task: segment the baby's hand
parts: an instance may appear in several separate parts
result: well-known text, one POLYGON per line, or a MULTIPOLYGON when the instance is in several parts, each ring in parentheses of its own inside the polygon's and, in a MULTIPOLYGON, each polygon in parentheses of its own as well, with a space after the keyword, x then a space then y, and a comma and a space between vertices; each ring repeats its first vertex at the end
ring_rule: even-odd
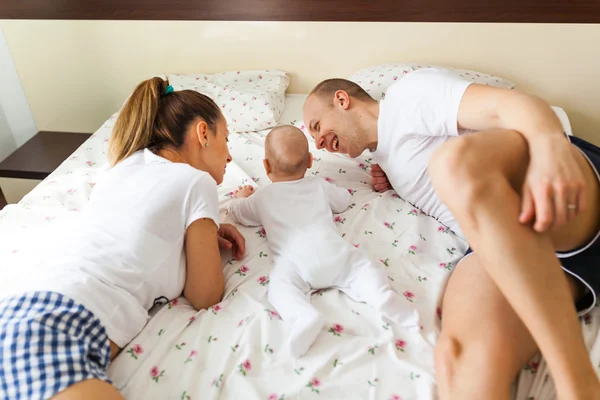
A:
POLYGON ((255 192, 254 188, 250 185, 247 185, 243 186, 239 186, 237 190, 234 193, 235 198, 246 198, 250 196, 255 192))

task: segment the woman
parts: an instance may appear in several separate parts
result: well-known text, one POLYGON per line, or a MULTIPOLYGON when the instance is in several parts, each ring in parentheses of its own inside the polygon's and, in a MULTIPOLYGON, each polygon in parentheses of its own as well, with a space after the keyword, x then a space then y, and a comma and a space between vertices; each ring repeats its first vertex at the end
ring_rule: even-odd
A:
POLYGON ((230 248, 237 259, 244 255, 244 239, 234 226, 224 224, 219 227, 217 185, 222 182, 227 163, 231 161, 227 145, 228 132, 225 119, 216 104, 208 97, 191 90, 176 91, 160 77, 140 83, 121 111, 110 140, 109 156, 112 167, 96 186, 81 219, 81 226, 67 248, 51 262, 52 275, 35 281, 20 295, 0 300, 0 336, 1 398, 118 399, 123 397, 110 383, 106 371, 109 363, 143 328, 155 299, 162 297, 172 299, 182 294, 197 309, 208 308, 221 300, 225 288, 219 247, 230 248))

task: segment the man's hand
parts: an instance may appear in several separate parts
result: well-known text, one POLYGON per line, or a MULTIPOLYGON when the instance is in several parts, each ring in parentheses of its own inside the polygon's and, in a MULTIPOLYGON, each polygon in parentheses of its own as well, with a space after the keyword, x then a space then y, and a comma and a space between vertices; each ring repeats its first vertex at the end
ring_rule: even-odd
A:
POLYGON ((254 188, 250 185, 247 185, 243 186, 239 186, 237 190, 234 193, 235 198, 246 198, 250 196, 255 192, 254 188))
POLYGON ((233 255, 236 260, 240 260, 243 256, 245 252, 245 239, 235 226, 226 223, 224 224, 220 224, 220 227, 218 231, 218 240, 219 248, 223 250, 227 250, 231 249, 233 255))
POLYGON ((378 164, 372 164, 371 169, 372 183, 375 191, 380 192, 384 192, 391 189, 391 186, 385 173, 378 164))
POLYGON ((551 228, 555 229, 574 218, 578 213, 584 211, 586 207, 586 198, 584 174, 568 140, 564 137, 551 137, 530 144, 531 159, 523 190, 522 209, 519 219, 521 223, 529 223, 535 220, 534 229, 538 232, 543 232, 551 228))

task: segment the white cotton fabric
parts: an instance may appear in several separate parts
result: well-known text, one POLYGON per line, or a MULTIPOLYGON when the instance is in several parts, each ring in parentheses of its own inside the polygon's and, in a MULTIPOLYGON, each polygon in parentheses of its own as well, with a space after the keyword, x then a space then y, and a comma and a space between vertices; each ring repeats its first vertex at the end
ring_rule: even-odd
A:
POLYGON ((110 339, 120 347, 126 346, 143 328, 148 318, 148 312, 157 298, 174 299, 182 294, 186 275, 186 261, 184 247, 185 232, 191 223, 202 218, 208 218, 219 224, 217 191, 214 179, 208 174, 183 163, 172 163, 146 149, 135 153, 102 175, 82 214, 80 221, 56 248, 56 252, 47 258, 48 273, 33 277, 21 290, 50 291, 62 294, 82 304, 96 316, 104 326, 110 339))
MULTIPOLYGON (((172 398, 231 399, 306 399, 437 399, 433 363, 433 347, 440 327, 436 312, 450 271, 466 249, 466 243, 389 191, 383 194, 375 193, 369 187, 369 152, 354 160, 317 150, 309 139, 315 160, 309 174, 331 179, 337 185, 353 189, 352 204, 335 222, 338 233, 384 267, 389 282, 397 293, 414 293, 412 300, 421 317, 422 332, 419 336, 401 329, 389 329, 369 306, 354 301, 337 290, 325 290, 313 295, 310 302, 325 316, 325 326, 306 355, 298 361, 283 355, 282 347, 291 330, 277 316, 267 297, 273 258, 266 239, 261 236, 259 228, 239 228, 246 238, 247 253, 239 263, 224 252, 225 297, 218 307, 198 312, 183 299, 159 310, 142 330, 111 364, 108 375, 126 399, 172 398), (333 334, 334 323, 344 328, 339 337, 333 334), (320 394, 307 385, 317 383, 320 394), (399 350, 396 344, 405 344, 404 351, 399 350)), ((72 226, 80 221, 95 185, 106 165, 107 139, 115 123, 112 117, 49 177, 40 184, 17 205, 9 205, 0 211, 0 292, 1 296, 48 269, 47 261, 58 237, 70 233, 72 226)), ((232 192, 242 183, 263 187, 268 183, 262 164, 265 132, 229 135, 233 162, 228 165, 224 182, 218 189, 221 222, 233 222, 225 213, 232 192)), ((554 384, 544 361, 535 357, 519 375, 513 400, 555 400, 554 384)), ((600 308, 596 307, 581 323, 582 331, 593 365, 600 364, 600 308)), ((302 106, 306 96, 288 95, 281 123, 302 127, 302 106)))
POLYGON ((418 328, 418 316, 412 306, 397 295, 389 286, 386 275, 380 266, 376 265, 364 254, 341 237, 334 224, 332 212, 341 213, 351 205, 351 196, 348 190, 334 185, 321 178, 308 177, 297 180, 273 183, 262 188, 249 197, 232 200, 227 209, 236 221, 246 226, 263 226, 271 249, 275 254, 273 270, 270 274, 269 301, 292 328, 288 347, 291 355, 296 358, 304 355, 314 341, 324 325, 323 316, 310 303, 310 290, 337 287, 356 301, 364 302, 381 312, 389 321, 407 327, 418 328))
POLYGON ((433 69, 424 69, 412 73, 389 88, 385 99, 380 102, 378 125, 378 142, 376 151, 372 153, 374 160, 385 172, 392 186, 402 198, 419 208, 427 214, 436 216, 440 222, 454 231, 460 237, 465 238, 452 213, 441 201, 433 189, 428 172, 428 163, 434 151, 449 138, 459 134, 458 123, 458 109, 465 90, 472 83, 445 71, 433 69))

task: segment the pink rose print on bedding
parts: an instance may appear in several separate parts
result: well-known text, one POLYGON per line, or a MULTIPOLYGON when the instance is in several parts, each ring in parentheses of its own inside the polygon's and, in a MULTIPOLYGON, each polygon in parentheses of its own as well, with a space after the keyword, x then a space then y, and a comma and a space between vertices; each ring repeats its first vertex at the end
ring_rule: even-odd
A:
POLYGON ((323 179, 329 183, 332 183, 333 181, 331 178, 327 177, 326 177, 323 179))
POLYGON ((235 274, 239 274, 238 275, 243 277, 246 276, 247 272, 249 272, 249 268, 245 265, 243 265, 237 270, 236 270, 235 274))
POLYGON ((443 262, 439 264, 439 267, 445 269, 443 270, 452 271, 452 263, 445 263, 443 262))
POLYGON ((448 228, 444 226, 439 226, 437 229, 438 232, 443 233, 447 233, 449 232, 449 228, 448 228))
POLYGON ((402 399, 399 395, 393 394, 392 394, 389 400, 402 400, 402 399))
POLYGON ((359 163, 358 165, 358 169, 359 168, 364 171, 367 171, 368 170, 368 166, 363 163, 359 163))
POLYGON ((196 350, 192 350, 189 355, 187 359, 185 360, 184 364, 186 364, 192 362, 192 361, 197 354, 197 352, 196 350))
POLYGON ((309 388, 310 388, 312 392, 319 394, 320 394, 320 390, 318 389, 321 385, 321 380, 320 382, 319 378, 315 377, 305 386, 309 388))
POLYGON ((418 211, 417 209, 413 209, 407 214, 413 216, 418 216, 418 211))
POLYGON ((144 351, 142 346, 138 344, 135 344, 126 352, 131 355, 130 356, 136 360, 137 360, 139 355, 141 355, 144 351))
POLYGON ((335 336, 341 336, 341 334, 344 330, 344 329, 343 325, 339 324, 336 323, 329 328, 328 332, 332 333, 335 336))
POLYGON ((385 267, 389 267, 390 266, 389 263, 389 259, 387 258, 385 259, 380 259, 379 262, 381 262, 385 267))
POLYGON ((250 361, 249 360, 245 360, 243 363, 239 364, 239 371, 245 376, 246 376, 248 372, 252 369, 252 365, 250 361))
POLYGON ((260 238, 266 238, 267 235, 265 230, 264 227, 262 227, 255 233, 258 234, 260 238))
POLYGON ((408 249, 408 253, 414 255, 416 254, 417 247, 414 245, 410 245, 408 249))
POLYGON ((218 304, 217 304, 212 307, 211 308, 212 313, 216 315, 222 310, 222 307, 218 304))
POLYGON ((170 309, 178 304, 178 299, 176 298, 172 300, 170 300, 172 301, 168 303, 168 309, 170 309))
POLYGON ((539 362, 535 361, 531 361, 524 369, 525 371, 529 371, 531 374, 535 374, 537 371, 539 366, 539 362))
POLYGON ((263 286, 267 286, 270 283, 269 276, 262 276, 257 279, 257 281, 258 283, 263 286))
POLYGON ((408 291, 403 292, 404 297, 408 300, 408 301, 413 302, 414 297, 415 297, 414 293, 411 292, 407 290, 408 291))
POLYGON ((271 320, 273 320, 273 318, 277 319, 281 319, 281 317, 277 311, 269 309, 265 309, 265 311, 271 320))
POLYGON ((335 223, 344 224, 344 223, 346 220, 346 218, 343 218, 339 216, 336 216, 334 219, 334 221, 335 223))
POLYGON ((159 370, 158 365, 157 367, 156 365, 151 368, 150 373, 151 379, 157 383, 159 382, 160 378, 162 378, 164 374, 165 370, 159 370))
POLYGON ((369 386, 374 387, 379 383, 379 380, 380 379, 376 378, 372 381, 370 380, 366 382, 369 384, 369 386))
POLYGON ((276 394, 272 394, 266 399, 269 400, 284 400, 284 395, 279 396, 276 394))
POLYGON ((407 344, 404 340, 400 339, 397 339, 395 342, 395 346, 398 351, 404 352, 407 344))
POLYGON ((211 386, 216 387, 214 388, 219 388, 222 382, 223 378, 224 375, 222 373, 218 378, 214 378, 214 379, 211 384, 211 386))
POLYGON ((353 196, 357 191, 353 189, 348 189, 348 192, 351 193, 349 194, 353 196))
POLYGON ((389 229, 392 230, 394 229, 395 222, 392 223, 388 222, 384 222, 384 226, 389 229))

